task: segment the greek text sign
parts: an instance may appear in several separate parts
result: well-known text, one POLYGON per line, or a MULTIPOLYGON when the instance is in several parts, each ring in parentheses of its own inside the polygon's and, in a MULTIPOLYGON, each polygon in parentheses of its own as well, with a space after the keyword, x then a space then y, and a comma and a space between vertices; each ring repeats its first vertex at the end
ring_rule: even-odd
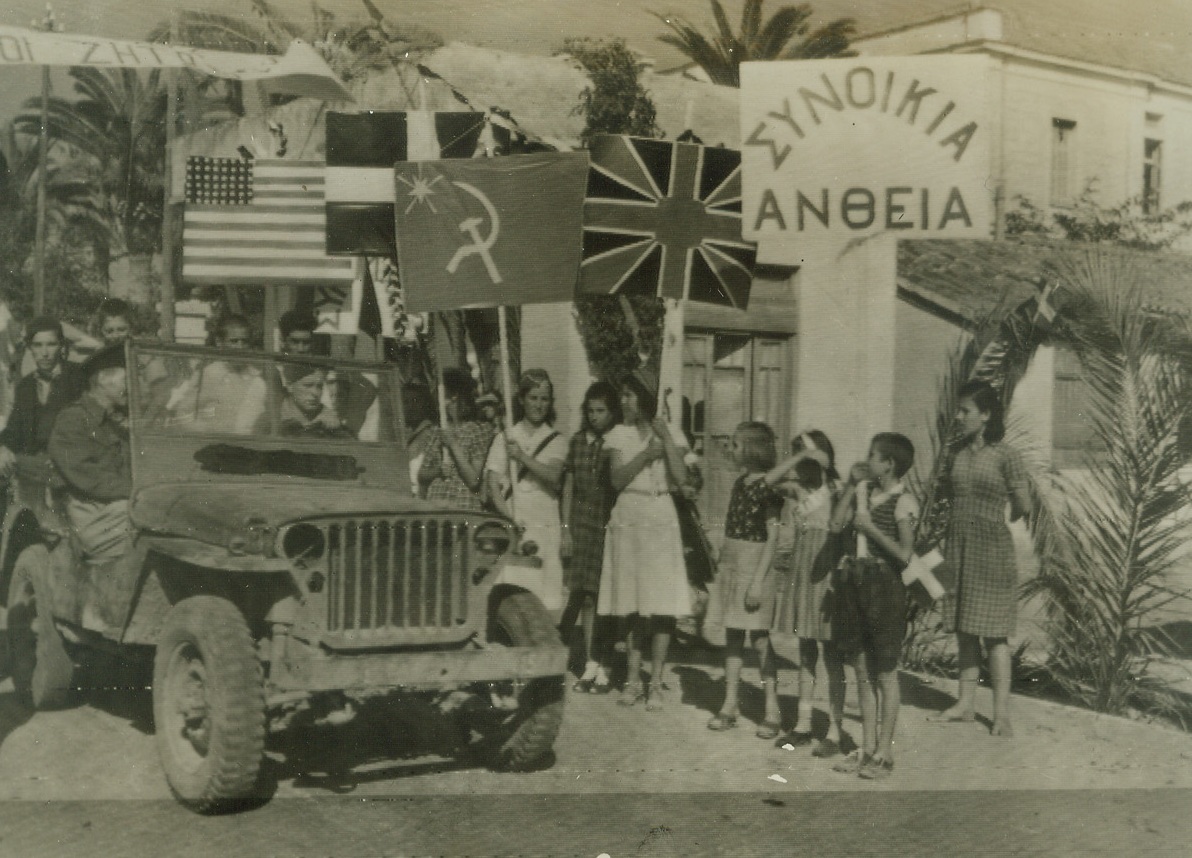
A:
POLYGON ((334 100, 351 100, 352 96, 314 48, 300 41, 294 41, 284 55, 244 54, 154 43, 45 32, 0 25, 0 65, 78 66, 140 69, 163 68, 188 68, 220 78, 264 82, 269 91, 334 100))
POLYGON ((990 67, 986 57, 966 56, 862 57, 836 60, 743 63, 742 70, 743 235, 760 243, 760 256, 767 262, 797 264, 807 256, 880 231, 908 238, 970 238, 990 235, 994 194, 990 148, 992 133, 988 103, 990 67))

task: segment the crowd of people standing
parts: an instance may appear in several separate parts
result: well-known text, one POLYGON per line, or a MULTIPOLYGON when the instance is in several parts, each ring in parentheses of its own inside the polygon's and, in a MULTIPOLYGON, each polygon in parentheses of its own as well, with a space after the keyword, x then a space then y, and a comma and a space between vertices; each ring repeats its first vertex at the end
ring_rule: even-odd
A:
MULTIPOLYGON (((465 369, 448 369, 442 376, 442 421, 431 388, 413 383, 403 388, 412 491, 431 501, 462 509, 495 509, 518 521, 525 541, 535 543, 542 566, 536 593, 548 610, 561 611, 563 634, 582 628, 576 693, 612 692, 614 642, 622 642, 627 666, 617 703, 658 712, 671 703, 665 667, 677 619, 693 613, 693 585, 709 585, 705 626, 724 629, 724 697, 707 726, 717 733, 737 728, 741 713, 739 688, 745 659, 756 657, 765 700, 757 738, 810 748, 816 758, 838 758, 835 770, 877 780, 890 776, 900 699, 898 668, 906 628, 907 594, 900 573, 913 557, 920 506, 903 480, 914 464, 915 448, 906 436, 888 431, 873 436, 867 458, 840 476, 831 439, 820 429, 798 434, 781 460, 772 427, 752 420, 737 426, 728 453, 741 472, 732 487, 713 581, 696 580, 676 498, 694 487, 688 441, 658 416, 658 401, 650 388, 634 376, 617 388, 604 381, 591 385, 582 402, 582 427, 568 440, 555 429, 554 386, 546 370, 528 369, 519 380, 509 425, 491 393, 478 401, 475 381, 465 369), (785 730, 772 634, 799 640, 798 699, 793 725, 785 730), (845 665, 854 671, 863 732, 859 746, 844 731, 845 665), (820 660, 828 681, 828 729, 813 736, 813 703, 820 660)), ((943 550, 957 582, 939 606, 947 628, 957 635, 960 670, 957 703, 928 719, 940 723, 972 722, 982 654, 988 659, 993 695, 992 735, 1011 736, 1009 638, 1015 627, 1016 569, 1008 523, 1030 513, 1030 499, 1020 456, 1004 440, 1001 395, 986 383, 974 382, 960 388, 956 418, 959 434, 946 452, 945 488, 953 502, 943 550)), ((84 374, 65 361, 63 327, 54 319, 38 318, 26 325, 26 347, 34 369, 17 383, 7 425, 0 433, 0 476, 11 478, 53 457, 69 485, 83 485, 71 465, 69 428, 94 438, 100 421, 114 438, 120 433, 119 410, 104 397, 102 361, 84 374), (98 407, 58 422, 58 415, 87 384, 98 407)), ((96 327, 106 347, 127 339, 132 322, 127 305, 112 301, 101 308, 96 327)), ((314 323, 288 313, 280 325, 285 352, 309 353, 314 323)), ((226 349, 247 348, 251 330, 247 319, 230 314, 212 331, 216 344, 226 349)), ((128 496, 124 484, 105 494, 93 489, 79 496, 103 509, 128 496)), ((208 369, 234 374, 237 365, 212 364, 208 369)))
MULTIPOLYGON (((884 432, 873 437, 867 458, 840 476, 831 440, 820 429, 800 433, 780 460, 774 430, 753 420, 736 427, 729 452, 740 473, 732 488, 704 625, 724 629, 724 700, 706 726, 717 733, 739 726, 741 673, 746 658, 756 658, 765 704, 755 735, 794 747, 809 746, 815 758, 835 759, 834 770, 877 780, 894 772, 894 738, 900 703, 898 668, 906 629, 907 593, 900 574, 914 554, 919 505, 903 480, 914 465, 914 445, 902 433, 884 432), (789 729, 778 696, 778 667, 772 634, 799 639, 798 704, 789 729), (847 665, 855 675, 862 732, 859 745, 844 730, 847 665), (828 728, 813 736, 813 704, 820 661, 827 678, 828 728)), ((581 429, 567 440, 554 429, 553 385, 545 370, 529 370, 518 384, 513 425, 502 432, 496 413, 480 418, 473 381, 464 373, 446 375, 447 427, 435 427, 430 391, 406 391, 420 493, 471 508, 492 507, 510 514, 538 547, 543 566, 539 595, 547 609, 563 610, 560 628, 568 637, 579 625, 581 664, 573 691, 597 694, 612 692, 614 643, 625 651, 625 677, 616 699, 620 705, 658 712, 671 703, 665 668, 676 621, 694 611, 689 545, 685 545, 674 498, 692 485, 687 442, 658 417, 654 393, 637 378, 627 379, 619 390, 606 382, 593 383, 583 399, 581 429)), ((945 549, 958 583, 941 605, 948 629, 956 631, 962 668, 956 705, 928 719, 944 723, 972 721, 981 651, 988 656, 994 691, 993 735, 1010 736, 1008 639, 1014 632, 1016 569, 1005 510, 1008 501, 1012 520, 1028 514, 1029 498, 1019 455, 1004 443, 1001 398, 993 388, 976 382, 960 390, 956 438, 945 480, 954 502, 945 549)))

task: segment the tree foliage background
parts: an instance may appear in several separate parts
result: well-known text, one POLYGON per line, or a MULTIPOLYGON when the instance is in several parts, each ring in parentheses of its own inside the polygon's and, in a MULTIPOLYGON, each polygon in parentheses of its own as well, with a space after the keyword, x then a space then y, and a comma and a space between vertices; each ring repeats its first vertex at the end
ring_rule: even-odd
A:
MULTIPOLYGON (((661 299, 650 296, 579 295, 575 302, 577 324, 593 373, 600 379, 618 383, 630 375, 638 374, 652 387, 657 385, 657 366, 661 353, 664 308, 661 299)), ((622 134, 645 137, 660 137, 661 133, 656 123, 656 108, 641 81, 643 65, 622 40, 566 39, 563 49, 589 77, 592 83, 581 92, 575 111, 586 118, 581 139, 587 146, 597 134, 622 134)))

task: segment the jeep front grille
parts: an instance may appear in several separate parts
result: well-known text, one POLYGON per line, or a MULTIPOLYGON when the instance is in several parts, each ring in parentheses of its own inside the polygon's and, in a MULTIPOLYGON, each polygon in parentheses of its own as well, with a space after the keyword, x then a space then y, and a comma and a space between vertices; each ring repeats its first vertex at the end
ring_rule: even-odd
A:
POLYGON ((409 632, 399 637, 428 642, 458 638, 468 615, 468 564, 470 530, 466 521, 443 518, 421 519, 373 517, 332 521, 322 524, 327 554, 328 633, 359 642, 375 637, 374 633, 409 632))

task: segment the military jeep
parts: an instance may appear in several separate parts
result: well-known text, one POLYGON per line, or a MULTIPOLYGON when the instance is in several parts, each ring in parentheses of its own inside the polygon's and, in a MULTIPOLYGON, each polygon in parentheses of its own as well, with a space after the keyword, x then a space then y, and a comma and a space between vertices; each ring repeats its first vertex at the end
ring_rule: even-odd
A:
POLYGON ((255 798, 267 734, 305 713, 335 723, 351 717, 353 700, 380 698, 395 707, 412 703, 447 720, 460 752, 474 753, 497 768, 526 769, 548 760, 561 721, 566 653, 549 614, 534 594, 540 564, 511 521, 495 514, 447 508, 413 497, 404 440, 398 372, 390 366, 134 342, 127 346, 132 484, 126 552, 113 568, 90 563, 68 521, 65 488, 36 466, 17 475, 0 542, 0 583, 14 685, 37 708, 59 705, 81 683, 80 667, 94 651, 150 655, 156 742, 169 784, 180 801, 202 813, 231 808, 255 798))

